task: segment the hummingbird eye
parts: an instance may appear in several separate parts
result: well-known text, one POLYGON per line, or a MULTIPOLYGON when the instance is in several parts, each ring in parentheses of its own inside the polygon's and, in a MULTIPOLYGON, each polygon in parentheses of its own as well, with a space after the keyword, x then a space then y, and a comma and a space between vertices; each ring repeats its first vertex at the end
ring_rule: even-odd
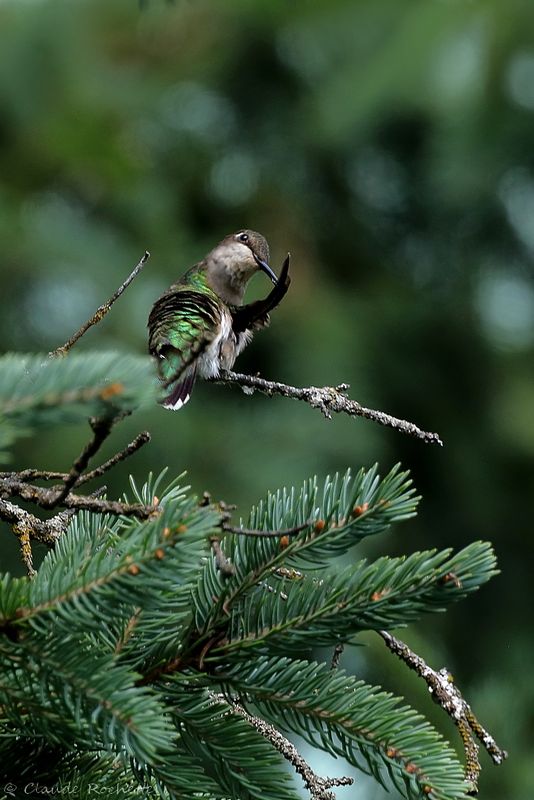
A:
POLYGON ((244 233, 240 233, 242 234, 239 234, 238 238, 241 242, 245 243, 249 241, 249 237, 248 234, 244 233))

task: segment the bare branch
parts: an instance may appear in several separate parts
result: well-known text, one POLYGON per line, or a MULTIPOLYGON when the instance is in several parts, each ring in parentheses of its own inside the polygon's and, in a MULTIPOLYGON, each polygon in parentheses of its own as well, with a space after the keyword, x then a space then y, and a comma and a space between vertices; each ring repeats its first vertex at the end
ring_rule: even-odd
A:
MULTIPOLYGON (((156 505, 149 506, 139 503, 128 503, 69 493, 60 503, 64 508, 75 510, 86 510, 98 513, 108 513, 118 516, 131 516, 143 520, 147 519, 160 512, 156 505)), ((11 497, 16 496, 47 509, 53 507, 60 487, 55 486, 50 488, 39 487, 13 478, 0 481, 0 497, 11 497)))
MULTIPOLYGON (((148 431, 144 431, 136 436, 125 448, 117 453, 101 465, 89 472, 83 474, 76 480, 75 485, 77 487, 103 475, 117 464, 126 459, 150 441, 151 437, 148 431)), ((69 473, 31 469, 26 469, 20 471, 0 472, 0 481, 7 478, 28 482, 38 480, 43 480, 66 481, 68 477, 69 473)))
POLYGON ((24 470, 18 471, 0 472, 0 480, 12 478, 22 481, 45 480, 66 480, 68 474, 57 471, 47 471, 28 468, 24 470))
POLYGON ((292 764, 296 771, 302 778, 306 787, 309 791, 312 800, 335 800, 335 794, 329 790, 334 786, 346 786, 354 784, 354 779, 349 777, 333 778, 318 776, 299 753, 294 745, 271 724, 260 718, 250 714, 235 700, 230 700, 233 711, 246 720, 265 738, 270 742, 273 746, 288 762, 292 764))
POLYGON ((33 578, 36 573, 33 564, 33 557, 31 545, 31 540, 34 539, 43 543, 50 547, 54 545, 58 538, 64 533, 72 517, 76 512, 72 510, 66 510, 45 521, 39 519, 32 514, 4 499, 0 498, 0 518, 12 525, 13 533, 19 538, 22 559, 29 577, 33 578))
POLYGON ((24 564, 29 578, 33 578, 36 574, 33 564, 33 556, 31 544, 31 529, 21 522, 13 525, 12 529, 19 540, 21 555, 24 564))
POLYGON ((213 536, 210 539, 211 546, 215 557, 215 563, 218 570, 220 571, 222 576, 227 578, 234 576, 236 571, 235 568, 224 554, 221 547, 219 537, 213 536))
MULTIPOLYGON (((130 412, 125 412, 112 416, 100 418, 91 418, 89 422, 94 434, 92 440, 85 446, 80 455, 76 460, 68 474, 62 476, 64 484, 53 497, 52 489, 41 492, 40 504, 44 507, 53 508, 64 504, 72 488, 86 482, 91 479, 99 476, 130 455, 140 448, 150 437, 147 431, 141 434, 123 450, 119 452, 98 468, 82 476, 81 474, 87 466, 89 461, 98 451, 111 432, 112 426, 130 412)), ((13 477, 18 480, 16 473, 13 477)))
POLYGON ((331 413, 344 413, 350 416, 365 418, 420 439, 427 443, 442 445, 443 443, 437 433, 426 432, 413 423, 408 421, 396 418, 382 411, 367 408, 346 396, 346 392, 349 388, 349 384, 341 384, 336 387, 295 387, 274 381, 270 381, 259 377, 230 371, 222 371, 219 377, 211 379, 215 382, 223 384, 237 384, 251 393, 257 390, 269 396, 278 395, 306 402, 312 407, 320 410, 327 419, 331 419, 331 413))
POLYGON ((77 483, 81 474, 86 468, 92 456, 96 454, 110 433, 113 426, 119 417, 108 416, 101 418, 90 418, 89 423, 93 431, 93 438, 84 448, 79 456, 75 461, 69 472, 64 480, 64 485, 51 503, 50 507, 54 507, 63 503, 70 491, 77 483))
POLYGON ((79 510, 86 510, 98 513, 108 513, 117 516, 122 516, 133 517, 142 520, 146 520, 155 515, 160 513, 160 509, 155 505, 149 506, 139 503, 128 503, 104 499, 99 499, 88 496, 69 494, 64 500, 63 505, 70 509, 79 510))
POLYGON ((128 277, 118 288, 111 297, 111 298, 98 308, 93 315, 66 343, 49 353, 50 357, 64 356, 85 333, 91 327, 99 323, 108 313, 115 302, 139 273, 151 255, 146 250, 143 256, 128 277))
POLYGON ((345 646, 343 642, 339 642, 335 647, 332 656, 330 669, 333 670, 338 668, 341 657, 344 651, 345 646))
POLYGON ((476 794, 478 790, 478 778, 480 771, 480 764, 478 758, 478 746, 474 740, 473 735, 481 742, 495 764, 501 764, 503 760, 507 758, 507 752, 499 747, 493 738, 481 725, 473 713, 469 705, 453 682, 452 676, 445 667, 436 671, 427 665, 424 659, 411 650, 407 645, 386 631, 377 631, 385 641, 387 648, 402 660, 426 682, 430 692, 435 700, 446 712, 457 726, 463 742, 466 759, 466 779, 472 787, 471 791, 476 794))
POLYGON ((80 476, 75 485, 79 486, 97 477, 101 476, 116 465, 130 456, 150 441, 151 437, 148 431, 144 431, 136 436, 133 441, 128 444, 125 448, 117 453, 97 468, 80 476))
POLYGON ((126 447, 91 472, 82 474, 90 459, 100 448, 108 436, 115 422, 124 417, 124 413, 99 419, 91 417, 90 422, 93 432, 93 438, 83 449, 68 473, 53 472, 29 469, 18 472, 0 472, 0 518, 11 524, 13 532, 19 538, 22 559, 29 577, 35 576, 32 553, 31 540, 35 539, 51 547, 66 530, 71 517, 78 511, 83 509, 97 513, 108 513, 118 516, 132 516, 144 520, 159 512, 156 505, 149 506, 102 499, 105 486, 87 496, 77 495, 71 492, 72 488, 99 476, 135 452, 151 438, 147 432, 141 433, 126 447), (64 506, 64 510, 45 522, 6 499, 15 496, 47 509, 64 506), (34 485, 29 480, 58 480, 62 481, 64 485, 55 485, 48 488, 34 485))

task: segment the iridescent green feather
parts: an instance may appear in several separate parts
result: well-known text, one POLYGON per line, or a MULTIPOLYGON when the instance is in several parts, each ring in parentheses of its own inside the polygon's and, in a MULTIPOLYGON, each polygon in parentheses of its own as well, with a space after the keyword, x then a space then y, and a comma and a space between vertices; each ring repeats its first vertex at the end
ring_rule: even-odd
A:
POLYGON ((220 302, 214 292, 206 285, 204 272, 195 267, 185 275, 180 283, 174 285, 154 304, 148 321, 149 333, 149 352, 158 359, 158 370, 163 383, 169 386, 175 376, 178 383, 173 384, 172 393, 175 401, 180 399, 184 402, 188 399, 195 377, 196 361, 212 340, 220 324, 220 302))

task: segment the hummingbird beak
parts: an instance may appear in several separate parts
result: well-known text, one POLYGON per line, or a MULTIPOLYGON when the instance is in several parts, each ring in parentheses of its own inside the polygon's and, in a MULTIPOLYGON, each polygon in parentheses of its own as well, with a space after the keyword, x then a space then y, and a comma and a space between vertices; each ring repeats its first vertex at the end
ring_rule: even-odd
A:
POLYGON ((267 262, 266 262, 261 259, 254 253, 253 254, 254 258, 260 269, 268 275, 275 286, 279 280, 276 275, 267 262))

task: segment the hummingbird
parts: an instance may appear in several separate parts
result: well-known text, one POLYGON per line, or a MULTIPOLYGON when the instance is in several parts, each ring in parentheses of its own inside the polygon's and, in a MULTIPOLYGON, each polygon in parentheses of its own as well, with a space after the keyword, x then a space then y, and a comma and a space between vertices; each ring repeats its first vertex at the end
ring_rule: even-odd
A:
POLYGON ((154 303, 148 321, 150 354, 155 357, 161 382, 167 393, 160 402, 167 409, 178 410, 189 401, 196 377, 207 379, 219 377, 221 370, 231 370, 238 355, 252 339, 253 332, 270 324, 269 312, 277 306, 287 291, 290 283, 288 253, 278 279, 269 263, 269 248, 266 239, 260 234, 251 230, 242 230, 227 236, 200 261, 191 268, 154 303), (258 271, 263 271, 275 286, 266 298, 243 305, 244 292, 249 279, 258 271))

